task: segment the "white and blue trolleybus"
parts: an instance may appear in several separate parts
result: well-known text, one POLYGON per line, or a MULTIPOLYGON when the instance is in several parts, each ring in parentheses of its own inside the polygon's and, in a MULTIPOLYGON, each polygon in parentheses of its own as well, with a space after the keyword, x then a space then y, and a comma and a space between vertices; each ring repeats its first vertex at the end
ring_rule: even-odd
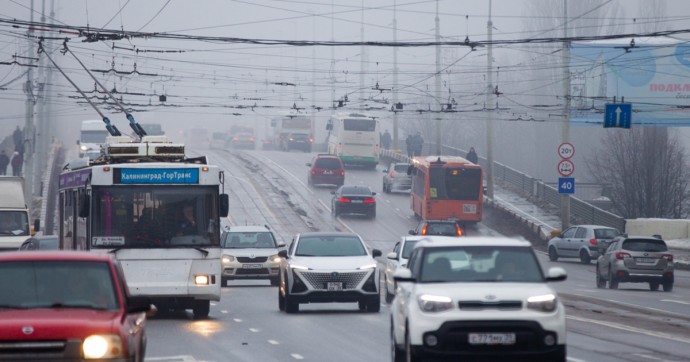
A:
POLYGON ((89 160, 84 158, 66 165, 59 178, 59 236, 61 249, 87 250, 114 254, 120 262, 128 284, 130 294, 148 296, 159 310, 167 309, 178 310, 192 309, 196 318, 205 318, 209 315, 210 301, 220 301, 221 275, 220 218, 228 215, 228 197, 223 192, 224 173, 216 166, 207 164, 206 157, 186 158, 183 144, 169 142, 165 136, 144 136, 136 141, 124 136, 109 136, 100 158, 89 160))

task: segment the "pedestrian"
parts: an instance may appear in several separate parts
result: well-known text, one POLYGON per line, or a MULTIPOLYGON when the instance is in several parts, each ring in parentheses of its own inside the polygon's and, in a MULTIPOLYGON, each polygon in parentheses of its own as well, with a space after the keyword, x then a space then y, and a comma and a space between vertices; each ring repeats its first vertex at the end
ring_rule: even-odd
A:
POLYGON ((476 153, 474 148, 472 146, 467 154, 466 159, 471 162, 475 164, 479 163, 478 162, 478 158, 477 153, 476 153))
POLYGON ((388 130, 386 129, 384 133, 381 137, 381 146, 385 149, 387 150, 390 149, 391 141, 391 136, 388 130))
POLYGON ((406 149, 408 157, 411 158, 414 156, 414 150, 413 137, 412 135, 408 135, 405 141, 406 143, 406 149))
POLYGON ((418 131, 414 137, 413 141, 414 147, 414 155, 417 156, 421 156, 424 140, 421 134, 422 133, 418 131))
POLYGON ((24 142, 23 132, 18 125, 16 128, 13 133, 12 136, 16 151, 23 155, 24 147, 24 142))
POLYGON ((10 162, 9 158, 6 154, 4 149, 0 153, 0 175, 6 175, 7 168, 10 162))
POLYGON ((21 176, 22 169, 23 163, 23 158, 20 153, 15 151, 11 160, 11 164, 13 169, 13 176, 21 176))

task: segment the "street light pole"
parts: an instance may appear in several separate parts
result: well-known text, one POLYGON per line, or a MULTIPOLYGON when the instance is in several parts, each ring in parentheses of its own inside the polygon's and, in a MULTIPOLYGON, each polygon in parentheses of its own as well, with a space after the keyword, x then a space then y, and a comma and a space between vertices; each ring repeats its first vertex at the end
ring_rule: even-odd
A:
POLYGON ((492 54, 492 30, 493 26, 491 17, 492 9, 492 1, 490 0, 489 3, 489 17, 487 23, 488 38, 487 57, 487 78, 486 101, 485 109, 487 120, 487 129, 486 133, 487 141, 487 162, 488 164, 486 168, 487 186, 487 196, 490 200, 494 198, 493 160, 493 95, 492 72, 492 63, 493 59, 492 54))
MULTIPOLYGON (((569 119, 570 97, 569 50, 569 43, 564 40, 562 53, 563 71, 563 82, 564 86, 563 90, 564 94, 564 110, 562 130, 562 142, 565 143, 569 142, 569 119)), ((561 227, 563 231, 570 226, 570 194, 561 194, 561 227)), ((564 0, 564 39, 568 38, 568 25, 567 0, 564 0)))
MULTIPOLYGON (((436 3, 435 33, 436 45, 436 62, 435 85, 435 100, 438 105, 441 106, 441 82, 440 75, 441 71, 440 62, 441 53, 440 42, 440 29, 439 8, 439 1, 437 0, 436 3)), ((439 112, 436 117, 436 154, 441 156, 441 117, 442 113, 440 113, 442 107, 439 107, 439 112)))

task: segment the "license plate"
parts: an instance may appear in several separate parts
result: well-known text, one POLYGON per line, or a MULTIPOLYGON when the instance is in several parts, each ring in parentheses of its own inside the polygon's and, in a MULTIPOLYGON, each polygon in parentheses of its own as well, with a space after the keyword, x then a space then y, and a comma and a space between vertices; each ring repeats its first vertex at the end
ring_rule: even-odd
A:
POLYGON ((352 203, 362 203, 362 200, 351 200, 352 203))
POLYGON ((326 170, 324 171, 323 172, 324 175, 329 175, 333 174, 333 171, 328 170, 326 170))
POLYGON ((469 333, 468 340, 469 344, 474 345, 511 345, 515 344, 516 340, 515 333, 469 333))
POLYGON ((340 282, 328 282, 327 285, 327 290, 330 291, 340 291, 344 288, 342 288, 342 283, 340 282))
POLYGON ((463 212, 466 213, 473 213, 473 214, 477 212, 477 206, 473 204, 466 204, 464 205, 463 206, 463 212))
POLYGON ((655 263, 657 260, 655 258, 641 257, 639 258, 635 258, 635 260, 639 263, 655 263))
POLYGON ((243 268, 246 269, 260 269, 262 266, 262 264, 243 264, 243 268))

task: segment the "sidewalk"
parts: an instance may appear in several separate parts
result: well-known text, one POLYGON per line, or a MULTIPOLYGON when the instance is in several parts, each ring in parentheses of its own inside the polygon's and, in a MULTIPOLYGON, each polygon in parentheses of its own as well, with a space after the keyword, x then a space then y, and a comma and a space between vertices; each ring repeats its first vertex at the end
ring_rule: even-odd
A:
MULTIPOLYGON (((525 197, 509 189, 498 184, 495 184, 494 191, 494 200, 487 199, 487 203, 493 207, 501 209, 527 224, 534 234, 540 239, 547 242, 551 237, 551 231, 556 230, 560 230, 561 222, 560 217, 558 214, 559 210, 551 210, 539 206, 529 200, 525 197)), ((667 244, 673 253, 675 265, 682 269, 690 269, 690 240, 686 239, 680 239, 678 240, 666 240, 667 244)))

